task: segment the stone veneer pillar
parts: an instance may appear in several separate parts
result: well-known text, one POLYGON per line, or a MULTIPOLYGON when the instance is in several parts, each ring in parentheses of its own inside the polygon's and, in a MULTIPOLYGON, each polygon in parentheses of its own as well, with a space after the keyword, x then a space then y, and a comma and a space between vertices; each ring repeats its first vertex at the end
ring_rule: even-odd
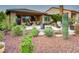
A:
POLYGON ((9 20, 10 23, 12 24, 16 22, 16 13, 10 13, 9 20))

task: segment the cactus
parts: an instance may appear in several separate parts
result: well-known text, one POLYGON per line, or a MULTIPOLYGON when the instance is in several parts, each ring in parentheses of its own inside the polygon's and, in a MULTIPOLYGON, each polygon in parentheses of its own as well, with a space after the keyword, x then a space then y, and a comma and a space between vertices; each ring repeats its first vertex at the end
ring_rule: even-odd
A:
POLYGON ((64 39, 68 39, 68 14, 64 14, 62 17, 62 27, 63 37, 64 39))

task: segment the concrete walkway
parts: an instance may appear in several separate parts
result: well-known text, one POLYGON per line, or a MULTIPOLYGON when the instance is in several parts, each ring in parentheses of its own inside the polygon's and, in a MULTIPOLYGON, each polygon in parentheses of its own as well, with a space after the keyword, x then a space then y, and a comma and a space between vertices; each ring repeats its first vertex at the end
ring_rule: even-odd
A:
MULTIPOLYGON (((44 30, 40 28, 42 27, 40 25, 38 26, 26 26, 26 30, 32 30, 33 27, 35 27, 40 31, 39 34, 40 35, 44 35, 44 30)), ((55 31, 53 32, 61 31, 62 33, 62 28, 58 28, 50 25, 45 25, 45 29, 46 27, 50 27, 55 31)), ((74 35, 75 33, 75 31, 70 29, 69 27, 69 31, 68 29, 69 33, 69 35, 74 35)))

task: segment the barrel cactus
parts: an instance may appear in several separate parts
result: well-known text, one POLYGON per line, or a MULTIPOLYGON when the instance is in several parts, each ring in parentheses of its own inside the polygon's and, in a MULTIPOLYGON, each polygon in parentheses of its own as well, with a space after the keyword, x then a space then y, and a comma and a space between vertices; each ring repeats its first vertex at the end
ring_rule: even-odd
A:
POLYGON ((68 22, 69 24, 68 19, 68 14, 64 14, 62 17, 62 27, 63 37, 64 39, 68 39, 68 22))

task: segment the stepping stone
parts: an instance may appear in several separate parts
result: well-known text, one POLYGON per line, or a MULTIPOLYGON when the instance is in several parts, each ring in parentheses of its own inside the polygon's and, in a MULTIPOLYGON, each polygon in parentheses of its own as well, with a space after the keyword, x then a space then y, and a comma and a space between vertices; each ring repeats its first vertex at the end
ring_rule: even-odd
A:
POLYGON ((44 35, 44 32, 39 32, 39 35, 44 35))
POLYGON ((62 37, 64 35, 60 34, 57 34, 54 36, 58 37, 62 37))

